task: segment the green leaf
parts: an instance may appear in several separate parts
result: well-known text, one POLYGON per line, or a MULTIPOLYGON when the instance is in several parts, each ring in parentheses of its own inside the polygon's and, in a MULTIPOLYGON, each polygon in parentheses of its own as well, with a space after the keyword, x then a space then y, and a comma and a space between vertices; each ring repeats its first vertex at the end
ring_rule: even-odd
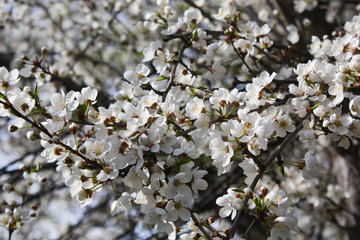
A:
POLYGON ((321 105, 321 103, 318 103, 312 107, 311 106, 311 110, 313 110, 317 108, 317 107, 321 105))
POLYGON ((196 40, 198 35, 198 31, 196 30, 195 30, 192 35, 192 39, 196 40))
POLYGON ((168 76, 160 76, 156 81, 168 80, 170 77, 168 76))
POLYGON ((176 163, 174 167, 176 173, 180 172, 180 169, 182 165, 187 163, 190 162, 190 159, 186 158, 183 158, 178 161, 176 163))
POLYGON ((85 113, 87 109, 87 105, 85 104, 80 104, 78 107, 78 108, 81 112, 85 113))
POLYGON ((6 101, 7 101, 6 96, 5 98, 5 94, 4 96, 1 92, 0 94, 0 98, 6 101))
POLYGON ((258 205, 258 199, 256 198, 254 198, 253 201, 254 202, 257 207, 258 205))
POLYGON ((184 159, 181 159, 178 161, 176 163, 177 166, 180 166, 189 162, 190 162, 190 159, 186 158, 182 158, 184 159))
POLYGON ((285 175, 284 168, 282 165, 280 168, 280 172, 283 178, 285 175))

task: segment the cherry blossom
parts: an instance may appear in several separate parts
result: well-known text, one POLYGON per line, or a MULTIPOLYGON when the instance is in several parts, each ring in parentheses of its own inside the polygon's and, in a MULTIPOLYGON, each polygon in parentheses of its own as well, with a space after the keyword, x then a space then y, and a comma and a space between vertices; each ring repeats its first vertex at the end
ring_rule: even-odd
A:
POLYGON ((150 81, 150 78, 146 77, 149 75, 150 71, 148 67, 147 67, 143 64, 139 64, 135 69, 135 71, 126 71, 124 74, 125 79, 129 80, 135 87, 137 87, 150 81))
POLYGON ((48 110, 51 115, 56 116, 54 115, 62 116, 66 115, 67 111, 72 111, 76 109, 79 104, 79 103, 75 98, 75 93, 76 92, 72 91, 65 95, 64 91, 61 94, 59 93, 52 95, 51 100, 51 106, 49 106, 48 110))
POLYGON ((0 225, 10 238, 36 238, 29 229, 37 229, 42 234, 43 221, 47 220, 45 237, 62 239, 75 237, 96 238, 96 231, 110 239, 122 237, 184 239, 230 239, 259 238, 258 225, 267 239, 329 238, 328 232, 347 238, 357 218, 356 165, 355 153, 360 139, 360 99, 359 95, 360 73, 359 37, 360 16, 349 17, 357 11, 352 2, 333 0, 323 9, 324 3, 316 0, 297 0, 272 3, 260 0, 231 0, 221 1, 188 0, 181 3, 166 0, 148 1, 63 1, 56 3, 46 0, 33 2, 5 1, 0 4, 1 24, 1 63, 8 66, 0 68, 0 127, 9 130, 1 135, 1 153, 18 158, 0 167, 1 185, 0 225), (52 224, 63 210, 73 208, 72 203, 81 207, 62 223, 52 224), (239 227, 244 218, 254 221, 247 228, 239 227), (94 222, 100 220, 107 222, 94 228, 94 222), (349 155, 338 148, 351 149, 349 155), (337 8, 345 10, 340 15, 337 8), (335 20, 337 28, 332 29, 335 20))
POLYGON ((231 215, 231 219, 234 219, 237 212, 237 210, 239 210, 241 209, 243 204, 241 199, 237 197, 240 194, 231 189, 227 189, 227 194, 221 197, 220 197, 216 200, 216 204, 222 207, 219 212, 219 215, 222 217, 226 217, 230 215, 231 215))
POLYGON ((16 69, 13 70, 9 72, 8 71, 5 67, 1 67, 0 70, 0 77, 1 81, 0 88, 2 93, 10 88, 10 86, 17 84, 20 80, 19 75, 19 71, 16 69))

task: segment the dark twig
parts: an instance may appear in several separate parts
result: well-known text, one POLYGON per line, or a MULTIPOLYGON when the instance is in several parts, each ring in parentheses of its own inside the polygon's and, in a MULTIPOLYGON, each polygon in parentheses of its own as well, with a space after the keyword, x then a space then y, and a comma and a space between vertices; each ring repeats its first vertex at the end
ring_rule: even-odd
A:
POLYGON ((212 240, 211 236, 210 236, 202 226, 199 221, 198 221, 196 217, 190 209, 189 209, 191 216, 191 217, 195 224, 195 226, 197 226, 201 232, 205 235, 207 239, 212 240))
POLYGON ((294 96, 293 94, 288 94, 282 99, 278 99, 272 104, 261 106, 257 108, 250 110, 250 112, 258 112, 268 108, 271 106, 277 106, 284 105, 291 97, 295 97, 294 96))
MULTIPOLYGON (((268 158, 264 163, 259 172, 251 183, 250 188, 253 192, 258 182, 265 172, 268 167, 280 154, 284 149, 292 140, 299 131, 303 129, 303 121, 309 116, 310 112, 301 120, 301 121, 293 132, 286 137, 277 148, 268 158)), ((238 229, 240 222, 241 212, 243 211, 239 211, 237 214, 232 226, 229 232, 228 231, 228 236, 229 238, 233 238, 237 229, 238 229)), ((249 200, 248 196, 244 200, 244 206, 246 207, 249 200)))
POLYGON ((233 41, 230 41, 231 44, 234 50, 239 57, 242 61, 243 63, 249 71, 253 76, 254 77, 256 77, 256 75, 250 67, 246 62, 244 56, 241 55, 239 51, 238 51, 234 45, 233 41))
POLYGON ((40 151, 40 149, 37 149, 32 152, 26 153, 22 156, 12 161, 6 165, 4 167, 0 168, 0 175, 6 173, 8 173, 7 168, 8 168, 13 165, 24 160, 24 156, 33 155, 35 155, 39 153, 40 151))
MULTIPOLYGON (((51 140, 53 136, 41 123, 38 123, 34 122, 25 116, 23 115, 13 107, 11 103, 7 103, 0 100, 1 105, 2 104, 9 109, 11 109, 12 113, 16 116, 23 119, 24 120, 29 123, 33 127, 44 133, 46 135, 47 135, 51 140)), ((73 149, 69 146, 63 143, 59 140, 59 141, 55 143, 65 148, 65 150, 69 151, 86 161, 89 162, 93 162, 95 161, 91 161, 79 152, 73 149)))
POLYGON ((176 72, 178 64, 182 61, 182 57, 184 53, 185 49, 190 45, 187 43, 183 42, 181 46, 179 51, 178 58, 175 63, 172 67, 171 71, 170 76, 169 82, 164 92, 163 93, 162 97, 163 103, 166 99, 166 97, 171 88, 174 84, 176 72))

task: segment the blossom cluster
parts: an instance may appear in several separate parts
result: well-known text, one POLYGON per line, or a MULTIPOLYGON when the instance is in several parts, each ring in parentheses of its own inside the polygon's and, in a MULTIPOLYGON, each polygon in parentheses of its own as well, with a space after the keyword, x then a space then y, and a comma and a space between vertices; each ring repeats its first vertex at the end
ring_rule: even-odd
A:
MULTIPOLYGON (((71 50, 62 52, 64 64, 57 61, 52 67, 46 60, 58 57, 42 47, 40 58, 19 57, 14 69, 0 68, 0 116, 11 120, 8 132, 21 134, 42 147, 40 155, 46 164, 53 164, 72 197, 80 207, 91 206, 97 197, 110 190, 112 196, 109 211, 112 217, 137 211, 143 227, 168 234, 168 239, 175 239, 179 234, 181 239, 242 239, 247 233, 236 233, 241 213, 250 216, 264 226, 268 239, 284 239, 298 232, 298 214, 310 209, 310 204, 301 208, 301 198, 296 195, 307 184, 318 187, 321 176, 317 157, 319 142, 335 142, 337 146, 346 149, 357 143, 360 136, 360 98, 357 91, 360 81, 360 15, 345 23, 343 33, 321 39, 313 35, 309 47, 310 60, 286 63, 286 54, 291 54, 291 47, 276 52, 280 43, 276 36, 284 33, 278 29, 277 18, 271 18, 268 9, 262 8, 258 15, 259 21, 250 21, 248 16, 240 12, 237 6, 260 9, 261 1, 221 1, 217 12, 208 16, 202 7, 204 3, 198 1, 183 11, 178 11, 173 1, 158 0, 151 11, 144 10, 141 28, 158 34, 155 39, 129 50, 138 51, 140 58, 130 60, 122 74, 117 73, 117 85, 107 91, 92 84, 105 76, 88 76, 86 64, 69 69, 71 50), (236 187, 230 184, 214 198, 218 209, 209 213, 233 224, 228 228, 194 213, 194 206, 201 200, 201 196, 214 182, 211 178, 222 179, 235 173, 240 175, 236 187), (297 135, 304 149, 299 160, 284 159, 282 152, 297 135), (84 79, 85 85, 74 90, 67 89, 65 84, 70 73, 84 79), (298 185, 285 184, 287 177, 297 179, 298 185), (52 82, 60 79, 65 87, 54 87, 52 82), (107 103, 103 94, 113 93, 113 97, 107 103), (186 226, 189 232, 178 232, 186 226), (280 178, 275 185, 272 178, 280 178)), ((11 232, 23 225, 24 221, 37 215, 21 203, 12 202, 1 208, 1 225, 11 232)), ((111 5, 115 15, 94 16, 95 21, 87 25, 80 19, 84 29, 99 37, 105 31, 115 31, 111 25, 113 21, 121 21, 115 14, 129 8, 129 17, 140 13, 126 2, 123 6, 119 1, 111 5), (109 24, 102 30, 100 22, 109 24)), ((328 186, 326 196, 337 205, 350 195, 341 193, 340 186, 334 183, 328 186)), ((286 41, 293 45, 303 42, 294 24, 284 28, 286 41)), ((294 1, 295 11, 299 13, 315 9, 318 1, 294 1)), ((87 46, 73 58, 87 58, 85 52, 93 44, 83 42, 70 32, 81 48, 87 46)), ((32 178, 39 182, 41 166, 23 175, 25 180, 32 178)), ((309 198, 312 206, 323 206, 309 198)), ((2 187, 10 192, 11 186, 6 184, 2 187)), ((101 6, 104 12, 110 6, 101 6)), ((111 65, 105 64, 107 68, 114 70, 111 65)))

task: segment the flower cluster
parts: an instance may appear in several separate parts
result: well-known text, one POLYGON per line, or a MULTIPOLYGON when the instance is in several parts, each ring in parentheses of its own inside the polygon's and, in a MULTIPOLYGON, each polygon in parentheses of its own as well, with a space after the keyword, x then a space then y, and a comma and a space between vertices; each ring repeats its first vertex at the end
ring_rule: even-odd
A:
MULTIPOLYGON (((17 194, 22 197, 22 201, 5 201, 0 210, 1 225, 11 233, 35 215, 36 206, 27 207, 27 201, 33 201, 31 193, 45 191, 41 184, 48 178, 53 182, 52 189, 61 188, 55 183, 62 182, 70 189, 70 197, 81 207, 99 205, 108 206, 111 219, 128 219, 141 223, 142 227, 166 233, 171 240, 181 234, 181 239, 246 239, 248 232, 238 233, 239 217, 243 214, 264 226, 263 230, 269 239, 285 239, 298 232, 298 225, 310 229, 303 216, 312 212, 312 206, 320 214, 320 208, 334 210, 324 203, 329 200, 335 207, 353 196, 341 189, 340 183, 330 177, 324 180, 320 169, 329 166, 322 162, 321 152, 332 143, 345 149, 357 144, 360 137, 360 99, 358 89, 360 85, 360 16, 356 16, 344 24, 344 32, 320 39, 315 36, 300 35, 299 29, 311 25, 310 19, 292 23, 280 5, 274 10, 267 8, 263 0, 245 1, 240 0, 212 1, 210 5, 217 7, 215 12, 208 8, 204 1, 183 1, 190 5, 186 7, 175 1, 159 0, 154 3, 138 0, 134 1, 115 1, 71 3, 65 10, 59 2, 50 10, 40 3, 36 3, 39 19, 34 26, 46 25, 48 18, 60 32, 46 32, 46 36, 55 36, 58 40, 42 49, 40 57, 18 56, 11 71, 4 67, 0 67, 0 116, 8 119, 9 132, 25 137, 34 145, 42 148, 30 153, 19 170, 0 169, 0 174, 5 173, 3 191, 13 192, 12 184, 19 181, 12 175, 24 170, 23 178, 29 190, 17 194), (196 210, 209 207, 211 201, 219 207, 215 210, 206 208, 197 214, 196 210), (310 42, 308 52, 302 53, 306 39, 310 42), (323 194, 305 191, 323 187, 323 194), (114 50, 119 43, 129 47, 125 50, 114 50), (299 151, 287 150, 295 142, 299 151), (133 40, 138 40, 139 45, 130 46, 133 40), (77 25, 66 19, 67 13, 77 25), (319 183, 326 180, 328 184, 326 188, 319 183), (112 199, 101 204, 101 198, 112 199), (125 20, 135 24, 121 23, 125 20), (117 68, 121 61, 123 69, 117 68), (49 169, 58 172, 50 174, 49 169)), ((292 11, 299 14, 316 9, 318 1, 294 1, 292 11)), ((16 1, 4 7, 2 15, 11 18, 11 4, 18 7, 16 1)), ((35 56, 38 52, 28 52, 29 56, 35 56)))

